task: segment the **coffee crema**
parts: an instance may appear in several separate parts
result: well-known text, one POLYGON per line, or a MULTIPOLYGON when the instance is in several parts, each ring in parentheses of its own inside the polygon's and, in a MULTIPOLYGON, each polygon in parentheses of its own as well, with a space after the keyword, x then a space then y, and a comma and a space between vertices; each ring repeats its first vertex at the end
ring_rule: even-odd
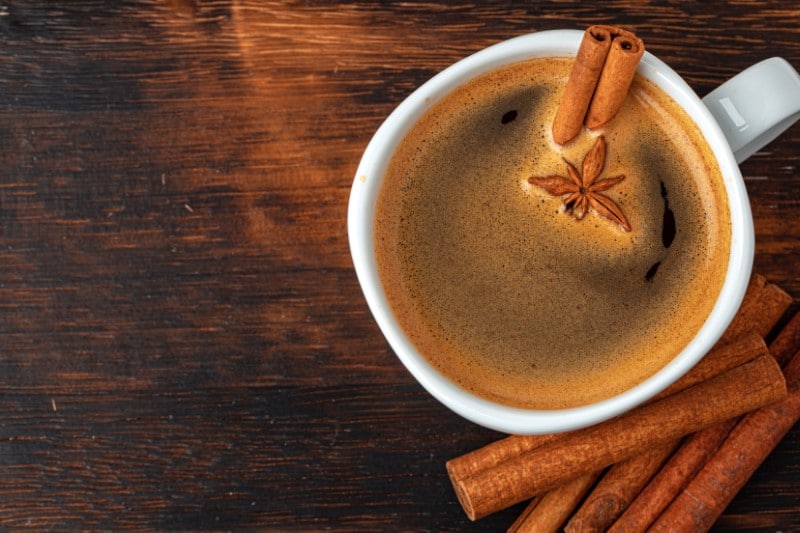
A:
POLYGON ((721 173, 710 150, 694 123, 666 93, 637 74, 622 110, 607 126, 595 132, 584 131, 564 148, 553 143, 550 129, 571 68, 571 58, 537 58, 504 67, 472 80, 433 105, 400 143, 387 170, 376 208, 375 247, 381 281, 398 322, 418 351, 445 376, 474 394, 506 405, 536 409, 554 409, 580 406, 617 395, 656 373, 687 345, 710 314, 725 278, 730 247, 731 223, 721 173), (606 192, 621 207, 633 229, 628 233, 591 211, 579 222, 563 209, 563 200, 527 183, 530 176, 567 175, 565 159, 578 167, 600 133, 606 138, 607 156, 601 179, 624 174, 626 179, 606 192))

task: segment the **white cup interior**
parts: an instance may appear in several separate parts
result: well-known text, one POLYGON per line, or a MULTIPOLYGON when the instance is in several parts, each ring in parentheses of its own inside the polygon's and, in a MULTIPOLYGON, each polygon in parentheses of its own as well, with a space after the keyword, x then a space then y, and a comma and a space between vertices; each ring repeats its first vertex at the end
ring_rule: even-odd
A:
POLYGON ((379 279, 373 241, 375 207, 382 180, 395 149, 415 122, 435 103, 452 90, 479 75, 502 66, 535 57, 575 56, 584 32, 575 30, 555 30, 521 36, 489 47, 458 62, 440 73, 419 88, 400 104, 378 129, 365 150, 354 179, 348 209, 348 236, 356 273, 370 309, 379 327, 399 359, 426 390, 453 411, 473 422, 494 430, 517 434, 542 434, 576 429, 597 423, 626 411, 657 394, 683 375, 705 355, 726 329, 740 305, 750 277, 754 251, 754 235, 751 211, 741 174, 725 137, 706 107, 688 85, 671 68, 646 51, 636 72, 658 85, 686 110, 696 123, 713 151, 722 172, 731 211, 732 233, 730 258, 726 277, 718 300, 707 320, 693 340, 670 363, 644 382, 612 398, 580 407, 547 411, 515 408, 492 402, 472 394, 454 384, 429 364, 408 339, 393 315, 379 279))

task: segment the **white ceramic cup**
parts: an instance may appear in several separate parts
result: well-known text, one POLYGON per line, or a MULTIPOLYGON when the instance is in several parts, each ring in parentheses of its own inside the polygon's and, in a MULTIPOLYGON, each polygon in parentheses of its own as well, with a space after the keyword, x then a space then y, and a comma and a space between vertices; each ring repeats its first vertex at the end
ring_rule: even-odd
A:
POLYGON ((415 122, 436 102, 455 88, 484 73, 505 65, 536 57, 575 56, 584 32, 575 30, 554 30, 521 36, 489 47, 450 66, 423 85, 402 102, 379 128, 364 152, 353 183, 348 209, 348 234, 355 270, 367 302, 379 327, 397 356, 417 380, 436 398, 455 412, 480 425, 506 433, 535 434, 558 432, 588 426, 625 412, 657 394, 682 376, 706 354, 726 329, 740 305, 750 278, 754 251, 754 235, 752 217, 744 183, 737 164, 771 141, 800 117, 800 76, 783 59, 775 58, 759 63, 722 85, 701 101, 679 75, 652 54, 646 52, 636 72, 655 83, 685 109, 704 135, 721 169, 730 207, 732 224, 731 250, 727 272, 721 292, 711 314, 693 340, 666 366, 644 382, 614 397, 581 407, 548 411, 515 408, 489 401, 468 392, 451 382, 427 362, 405 335, 388 304, 378 273, 373 240, 376 201, 384 175, 395 149, 415 122))

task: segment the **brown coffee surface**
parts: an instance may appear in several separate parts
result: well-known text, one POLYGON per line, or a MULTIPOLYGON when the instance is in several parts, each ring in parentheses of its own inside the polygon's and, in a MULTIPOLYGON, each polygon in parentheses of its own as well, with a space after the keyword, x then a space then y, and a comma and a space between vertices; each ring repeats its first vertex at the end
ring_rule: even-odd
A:
POLYGON ((472 393, 507 405, 541 409, 573 407, 611 397, 650 377, 677 355, 703 325, 722 287, 730 246, 730 219, 720 172, 701 134, 686 115, 663 91, 637 75, 621 113, 600 131, 583 133, 564 148, 553 143, 550 128, 572 64, 567 58, 532 59, 483 75, 436 103, 406 136, 394 155, 378 198, 375 239, 380 276, 390 303, 409 339, 434 367, 472 393), (564 210, 562 200, 528 184, 529 176, 567 175, 565 159, 580 169, 582 160, 600 133, 606 138, 607 158, 601 178, 624 175, 626 179, 605 193, 620 205, 633 228, 629 233, 593 212, 577 222, 564 210))

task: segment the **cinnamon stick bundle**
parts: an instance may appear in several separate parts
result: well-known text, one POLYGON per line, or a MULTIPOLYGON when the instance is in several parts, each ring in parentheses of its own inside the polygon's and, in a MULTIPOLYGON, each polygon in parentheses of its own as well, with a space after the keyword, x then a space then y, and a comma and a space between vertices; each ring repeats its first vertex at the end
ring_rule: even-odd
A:
POLYGON ((738 492, 785 435, 800 418, 800 351, 799 349, 785 369, 786 380, 789 388, 789 394, 783 401, 760 409, 745 416, 730 433, 721 446, 695 477, 662 514, 649 530, 653 531, 686 532, 707 531, 738 492))
POLYGON ((621 108, 635 73, 636 67, 644 52, 644 43, 631 32, 612 26, 595 25, 588 28, 585 32, 571 70, 565 91, 555 117, 552 130, 554 140, 559 144, 566 144, 579 134, 585 122, 588 128, 597 128, 608 122, 621 108))
POLYGON ((461 480, 453 480, 457 496, 469 518, 473 520, 530 498, 578 476, 596 471, 635 455, 638 451, 672 441, 718 422, 731 418, 784 398, 786 394, 786 385, 778 366, 772 357, 764 356, 669 397, 646 405, 613 419, 569 435, 461 480))

